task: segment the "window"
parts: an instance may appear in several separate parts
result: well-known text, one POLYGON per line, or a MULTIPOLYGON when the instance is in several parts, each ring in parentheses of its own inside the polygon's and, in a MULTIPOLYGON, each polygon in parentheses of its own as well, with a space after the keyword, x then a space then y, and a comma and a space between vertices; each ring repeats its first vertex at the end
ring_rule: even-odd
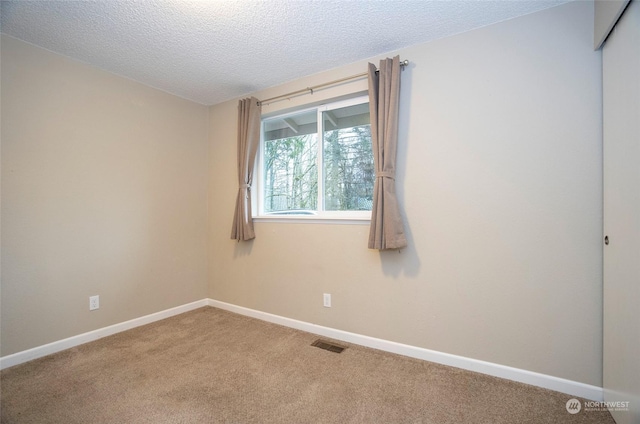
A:
POLYGON ((285 218, 315 217, 320 218, 369 219, 372 206, 373 186, 375 175, 371 142, 368 98, 364 96, 263 119, 258 178, 258 217, 274 216, 285 218))

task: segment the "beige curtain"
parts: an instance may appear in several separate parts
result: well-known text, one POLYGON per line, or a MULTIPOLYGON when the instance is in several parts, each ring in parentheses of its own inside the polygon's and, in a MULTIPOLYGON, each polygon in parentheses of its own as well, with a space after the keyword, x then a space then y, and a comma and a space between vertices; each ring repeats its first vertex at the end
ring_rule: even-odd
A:
POLYGON ((404 231, 395 189, 395 176, 398 132, 398 122, 400 83, 400 64, 399 55, 391 59, 381 59, 378 74, 375 65, 369 63, 368 75, 369 89, 370 116, 373 152, 376 175, 374 189, 371 222, 368 247, 372 249, 398 249, 408 246, 404 231))
POLYGON ((252 98, 240 100, 238 107, 238 125, 237 162, 239 187, 237 197, 231 239, 246 241, 255 238, 252 217, 251 199, 250 190, 253 178, 253 170, 260 139, 261 108, 258 104, 258 99, 252 98))

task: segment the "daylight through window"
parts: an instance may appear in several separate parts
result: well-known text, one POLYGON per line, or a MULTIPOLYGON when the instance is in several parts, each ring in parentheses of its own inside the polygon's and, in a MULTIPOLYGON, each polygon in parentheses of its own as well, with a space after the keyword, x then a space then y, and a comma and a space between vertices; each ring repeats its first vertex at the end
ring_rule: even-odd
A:
POLYGON ((375 176, 371 140, 368 97, 361 97, 265 119, 262 124, 262 138, 260 159, 260 190, 258 215, 298 216, 313 215, 322 217, 369 218, 372 205, 373 185, 375 176))

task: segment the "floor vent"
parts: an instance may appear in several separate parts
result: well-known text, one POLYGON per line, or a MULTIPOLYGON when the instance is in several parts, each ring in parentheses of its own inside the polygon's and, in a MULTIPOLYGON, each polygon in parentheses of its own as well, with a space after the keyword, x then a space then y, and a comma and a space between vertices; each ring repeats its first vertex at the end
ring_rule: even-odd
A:
POLYGON ((316 347, 336 353, 340 353, 346 349, 346 347, 340 346, 324 340, 318 339, 310 345, 316 347))

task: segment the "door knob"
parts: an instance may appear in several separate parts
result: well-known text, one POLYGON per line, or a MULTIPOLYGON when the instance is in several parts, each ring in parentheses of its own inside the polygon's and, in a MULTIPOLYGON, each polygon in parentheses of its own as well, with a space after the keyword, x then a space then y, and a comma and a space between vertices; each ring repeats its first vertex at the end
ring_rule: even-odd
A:
POLYGON ((609 245, 609 238, 608 236, 609 235, 605 236, 604 241, 605 245, 609 245))

